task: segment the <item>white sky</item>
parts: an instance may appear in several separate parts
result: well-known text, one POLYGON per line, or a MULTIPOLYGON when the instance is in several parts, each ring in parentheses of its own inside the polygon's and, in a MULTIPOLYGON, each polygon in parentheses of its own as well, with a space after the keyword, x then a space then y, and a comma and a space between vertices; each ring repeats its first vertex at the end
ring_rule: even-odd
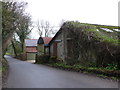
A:
MULTIPOLYGON (((46 20, 50 22, 53 26, 59 26, 60 22, 62 19, 67 20, 75 20, 79 21, 83 23, 99 24, 106 25, 118 25, 118 4, 119 0, 23 0, 28 2, 27 11, 28 12, 31 14, 32 18, 32 19, 35 23, 38 20, 46 20)), ((35 33, 36 34, 32 35, 32 38, 38 38, 39 36, 35 33)), ((35 30, 33 32, 37 32, 35 30)))

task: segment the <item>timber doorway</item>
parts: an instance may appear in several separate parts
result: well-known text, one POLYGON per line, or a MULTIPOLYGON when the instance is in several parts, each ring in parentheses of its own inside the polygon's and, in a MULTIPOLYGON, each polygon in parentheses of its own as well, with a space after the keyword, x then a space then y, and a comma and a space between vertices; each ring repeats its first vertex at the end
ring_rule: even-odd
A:
POLYGON ((53 56, 56 56, 57 58, 57 45, 56 41, 53 45, 53 56))

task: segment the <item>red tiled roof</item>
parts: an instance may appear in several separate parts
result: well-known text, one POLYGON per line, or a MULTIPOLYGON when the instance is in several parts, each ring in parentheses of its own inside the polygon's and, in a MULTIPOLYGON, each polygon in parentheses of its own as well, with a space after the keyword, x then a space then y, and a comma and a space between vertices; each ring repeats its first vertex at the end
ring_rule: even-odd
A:
POLYGON ((44 41, 44 44, 48 44, 52 39, 51 37, 42 37, 44 41))
POLYGON ((26 52, 37 52, 36 47, 31 47, 33 46, 29 47, 26 47, 26 52))

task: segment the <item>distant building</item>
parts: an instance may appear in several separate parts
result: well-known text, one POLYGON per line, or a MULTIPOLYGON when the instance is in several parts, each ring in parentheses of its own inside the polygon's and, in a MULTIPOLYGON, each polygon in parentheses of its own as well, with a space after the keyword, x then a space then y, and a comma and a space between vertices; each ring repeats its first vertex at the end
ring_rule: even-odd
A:
POLYGON ((57 57, 57 59, 64 61, 65 61, 66 56, 67 57, 71 57, 71 47, 72 43, 71 45, 71 39, 67 37, 68 33, 67 31, 60 29, 53 38, 47 37, 41 37, 38 39, 37 46, 37 52, 38 50, 37 54, 38 56, 43 55, 49 55, 50 57, 53 56, 57 57))
POLYGON ((38 53, 36 54, 41 55, 49 55, 50 52, 49 43, 50 42, 52 38, 48 37, 41 37, 38 39, 37 46, 38 53))
POLYGON ((25 59, 26 60, 35 60, 35 59, 37 52, 37 43, 38 39, 25 39, 24 51, 25 59))

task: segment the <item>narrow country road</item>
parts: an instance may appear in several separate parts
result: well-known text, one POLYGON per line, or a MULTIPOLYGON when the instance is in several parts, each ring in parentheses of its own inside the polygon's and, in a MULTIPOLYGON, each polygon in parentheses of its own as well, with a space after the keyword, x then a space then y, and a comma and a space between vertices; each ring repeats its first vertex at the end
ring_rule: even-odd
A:
POLYGON ((13 58, 9 56, 5 56, 8 62, 10 67, 8 80, 7 84, 7 88, 118 88, 118 83, 114 81, 108 80, 93 76, 89 75, 82 74, 77 72, 73 72, 61 70, 54 68, 42 65, 38 65, 30 63, 31 62, 22 61, 13 58))

